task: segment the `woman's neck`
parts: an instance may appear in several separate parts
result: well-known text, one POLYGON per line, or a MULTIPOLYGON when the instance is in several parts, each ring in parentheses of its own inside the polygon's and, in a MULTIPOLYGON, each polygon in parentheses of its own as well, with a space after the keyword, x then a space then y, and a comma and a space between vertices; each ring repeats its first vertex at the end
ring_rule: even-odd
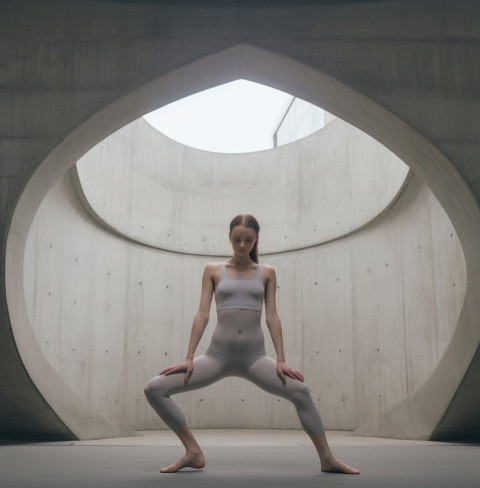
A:
POLYGON ((252 266, 256 264, 251 260, 249 256, 245 256, 238 257, 234 255, 227 263, 235 266, 244 267, 252 266))

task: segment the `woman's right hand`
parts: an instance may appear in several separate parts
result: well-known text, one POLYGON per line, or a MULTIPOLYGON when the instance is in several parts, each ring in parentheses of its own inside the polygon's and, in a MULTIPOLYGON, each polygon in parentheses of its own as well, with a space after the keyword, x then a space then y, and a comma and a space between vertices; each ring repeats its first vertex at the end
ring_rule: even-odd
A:
POLYGON ((185 378, 184 376, 184 381, 186 384, 193 371, 193 360, 189 359, 185 359, 183 362, 178 364, 174 366, 171 366, 165 369, 158 374, 163 375, 161 374, 166 375, 166 376, 177 372, 186 371, 185 378))

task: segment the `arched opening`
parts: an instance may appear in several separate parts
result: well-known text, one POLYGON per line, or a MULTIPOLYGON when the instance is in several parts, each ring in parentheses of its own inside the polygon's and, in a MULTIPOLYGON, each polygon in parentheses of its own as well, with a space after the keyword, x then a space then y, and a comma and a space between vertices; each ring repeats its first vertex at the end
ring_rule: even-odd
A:
MULTIPOLYGON (((12 323, 20 353, 35 384, 64 422, 81 437, 90 435, 78 421, 79 411, 86 412, 80 407, 68 409, 77 400, 54 373, 45 378, 44 369, 41 375, 36 374, 35 362, 46 362, 32 337, 23 300, 18 298, 23 296, 23 257, 26 235, 38 205, 54 181, 70 167, 91 147, 106 136, 151 109, 218 82, 219 75, 225 79, 245 78, 269 84, 283 90, 287 90, 308 101, 322 106, 373 136, 402 158, 427 182, 447 211, 456 227, 464 248, 473 241, 478 216, 476 211, 469 212, 469 218, 475 221, 464 227, 459 221, 465 207, 476 208, 470 194, 449 163, 437 149, 410 128, 380 107, 317 71, 271 53, 244 45, 240 45, 182 68, 132 93, 95 116, 64 140, 45 161, 30 181, 17 207, 9 237, 8 248, 7 290, 12 323), (176 84, 177 79, 188 80, 181 85, 176 84)), ((457 332, 437 371, 433 374, 427 389, 434 385, 445 389, 444 399, 447 403, 454 381, 441 387, 439 379, 443 378, 442 368, 448 367, 448 355, 456 357, 458 348, 462 348, 466 364, 470 359, 464 348, 472 339, 462 334, 462 317, 457 332)), ((427 402, 428 391, 417 393, 416 402, 427 402)), ((423 426, 414 435, 425 435, 429 428, 423 426)), ((105 428, 106 423, 98 419, 96 428, 105 428)), ((475 343, 467 349, 473 354, 475 343)), ((438 405, 439 416, 443 405, 438 405)), ((471 300, 467 290, 466 300, 471 300)))

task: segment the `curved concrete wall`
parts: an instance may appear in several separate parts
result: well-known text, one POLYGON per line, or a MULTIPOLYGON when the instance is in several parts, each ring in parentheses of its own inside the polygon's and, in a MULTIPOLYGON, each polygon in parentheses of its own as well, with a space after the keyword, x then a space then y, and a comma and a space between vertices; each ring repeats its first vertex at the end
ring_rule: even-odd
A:
POLYGON ((167 250, 197 254, 221 255, 229 252, 230 247, 225 235, 225 225, 238 213, 252 213, 262 222, 261 245, 263 252, 269 253, 304 248, 338 238, 368 223, 386 208, 401 190, 409 170, 401 160, 372 138, 339 119, 306 138, 273 150, 244 154, 221 154, 201 151, 184 146, 162 135, 142 118, 118 131, 87 153, 77 164, 79 179, 86 202, 95 216, 110 228, 138 242, 167 250))
POLYGON ((19 437, 109 436, 122 431, 92 413, 66 385, 47 360, 34 337, 25 306, 23 270, 25 241, 37 208, 52 185, 96 143, 138 117, 173 100, 239 77, 273 86, 322 107, 372 135, 404 160, 428 185, 446 211, 457 232, 465 258, 468 277, 464 303, 454 335, 430 378, 401 404, 367 425, 362 432, 372 435, 425 438, 478 438, 480 432, 479 404, 480 284, 480 229, 478 159, 480 136, 478 118, 479 3, 472 0, 449 2, 426 1, 331 3, 298 6, 298 2, 285 2, 273 10, 268 1, 220 7, 203 2, 191 5, 188 17, 181 5, 142 3, 51 0, 2 3, 1 49, 5 62, 0 75, 2 103, 0 149, 0 435, 19 437))
MULTIPOLYGON (((263 213, 265 220, 260 248, 262 261, 277 267, 279 312, 283 321, 287 361, 302 370, 321 411, 327 428, 353 430, 395 406, 418 388, 434 370, 455 329, 465 294, 465 266, 459 242, 446 214, 430 192, 414 176, 404 188, 405 166, 371 139, 338 120, 324 133, 289 146, 291 151, 300 146, 297 158, 286 158, 282 150, 236 156, 236 161, 217 161, 220 157, 175 146, 141 120, 108 138, 82 159, 81 179, 86 195, 96 198, 89 206, 121 227, 125 221, 126 237, 93 222, 79 204, 74 181, 65 176, 48 194, 33 222, 26 248, 25 278, 29 316, 41 349, 69 388, 88 403, 89 408, 106 418, 135 429, 165 427, 144 400, 143 387, 160 369, 185 357, 192 320, 199 302, 201 277, 204 264, 225 254, 230 211, 219 230, 217 208, 238 207, 243 193, 266 194, 270 208, 246 198, 254 214, 263 213), (331 174, 309 180, 312 189, 329 179, 329 194, 343 195, 352 207, 368 208, 370 224, 360 231, 365 224, 354 211, 343 227, 350 234, 326 244, 332 228, 318 229, 319 244, 290 248, 268 223, 268 214, 291 195, 297 196, 290 207, 297 216, 314 211, 308 204, 316 195, 295 193, 298 177, 286 178, 285 193, 275 184, 276 198, 269 191, 277 161, 288 160, 292 166, 284 171, 303 170, 302 155, 313 166, 315 162, 305 147, 313 141, 326 157, 327 167, 313 168, 309 174, 331 174), (168 210, 183 197, 188 203, 190 190, 197 205, 184 205, 183 213, 154 214, 150 205, 139 205, 138 177, 160 187, 161 202, 168 210), (141 239, 140 226, 161 228, 156 246, 170 246, 174 253, 130 241, 132 236, 141 239), (232 195, 221 193, 212 209, 209 197, 230 172, 237 183, 232 195), (338 147, 364 157, 333 166, 328 154, 339 155, 338 147), (242 158, 260 173, 242 183, 235 176, 235 170, 244 170, 242 158), (189 230, 203 220, 206 243, 199 234, 196 243, 189 245, 189 230), (175 175, 178 153, 190 171, 175 175), (385 200, 385 192, 392 200, 402 187, 402 197, 394 204, 385 200), (390 180, 389 195, 375 183, 390 180), (157 144, 146 146, 144 130, 157 144), (289 251, 278 253, 277 241, 289 251), (168 228, 173 238, 166 243, 165 232, 168 228), (366 192, 371 205, 364 206, 366 192), (129 235, 135 228, 139 237, 129 235)), ((240 428, 300 428, 291 404, 268 395, 240 379, 230 379, 204 390, 176 397, 193 427, 240 428)), ((197 352, 206 350, 215 322, 214 304, 210 324, 197 352)), ((275 355, 264 324, 268 353, 275 355)), ((323 216, 333 204, 315 208, 323 216)), ((285 229, 294 230, 294 222, 287 222, 285 229)))

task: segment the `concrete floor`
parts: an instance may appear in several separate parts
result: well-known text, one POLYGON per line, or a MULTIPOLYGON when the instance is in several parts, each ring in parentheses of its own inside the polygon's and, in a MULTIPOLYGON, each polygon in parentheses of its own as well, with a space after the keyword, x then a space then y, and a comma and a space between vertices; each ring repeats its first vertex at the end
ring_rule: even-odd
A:
POLYGON ((0 484, 1 488, 56 487, 189 487, 201 488, 228 487, 350 487, 431 487, 480 488, 480 445, 354 437, 344 432, 328 432, 329 440, 336 456, 362 471, 359 477, 321 473, 314 450, 303 431, 239 430, 195 430, 207 458, 207 465, 202 471, 186 470, 176 474, 158 474, 158 468, 174 461, 182 452, 178 441, 170 432, 160 431, 139 432, 137 437, 88 441, 12 444, 0 446, 0 484))

